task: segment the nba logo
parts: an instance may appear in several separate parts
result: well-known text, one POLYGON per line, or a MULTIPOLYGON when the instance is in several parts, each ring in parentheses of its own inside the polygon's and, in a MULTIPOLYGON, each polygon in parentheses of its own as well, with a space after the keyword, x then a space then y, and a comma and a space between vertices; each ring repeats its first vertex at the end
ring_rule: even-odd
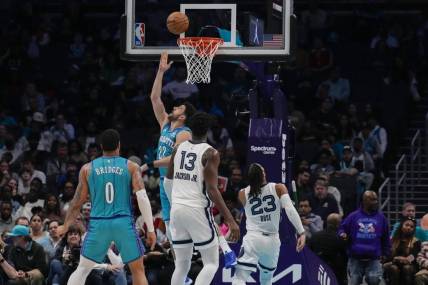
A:
POLYGON ((134 43, 135 47, 143 47, 145 43, 145 24, 143 23, 135 23, 135 38, 134 43))

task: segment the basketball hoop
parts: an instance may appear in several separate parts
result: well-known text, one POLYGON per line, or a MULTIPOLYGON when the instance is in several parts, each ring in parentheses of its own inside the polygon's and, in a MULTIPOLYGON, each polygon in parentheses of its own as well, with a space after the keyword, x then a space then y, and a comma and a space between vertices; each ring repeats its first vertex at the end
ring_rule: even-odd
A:
POLYGON ((212 61, 220 45, 224 44, 224 40, 220 38, 204 37, 187 37, 178 39, 178 44, 185 59, 187 68, 187 78, 186 83, 210 83, 210 73, 211 69, 212 61))

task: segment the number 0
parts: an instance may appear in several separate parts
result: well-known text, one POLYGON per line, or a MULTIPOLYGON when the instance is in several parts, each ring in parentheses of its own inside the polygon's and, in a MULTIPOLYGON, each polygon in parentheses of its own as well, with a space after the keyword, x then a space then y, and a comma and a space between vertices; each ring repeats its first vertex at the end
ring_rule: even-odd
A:
POLYGON ((114 197, 114 188, 112 183, 111 182, 107 182, 105 188, 105 194, 106 202, 109 204, 113 203, 114 197))

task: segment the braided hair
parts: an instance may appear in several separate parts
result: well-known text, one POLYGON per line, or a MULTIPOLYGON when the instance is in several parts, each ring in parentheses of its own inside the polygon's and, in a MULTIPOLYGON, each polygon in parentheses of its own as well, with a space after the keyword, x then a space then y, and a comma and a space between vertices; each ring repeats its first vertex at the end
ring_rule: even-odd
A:
POLYGON ((263 168, 260 164, 256 163, 252 163, 249 167, 248 173, 248 177, 250 188, 249 197, 256 197, 260 195, 261 193, 261 188, 264 182, 264 177, 263 168))

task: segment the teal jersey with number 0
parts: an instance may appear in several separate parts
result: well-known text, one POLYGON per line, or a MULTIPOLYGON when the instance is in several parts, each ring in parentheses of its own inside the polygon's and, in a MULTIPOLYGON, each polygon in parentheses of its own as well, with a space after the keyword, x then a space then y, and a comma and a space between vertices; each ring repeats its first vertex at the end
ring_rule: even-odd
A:
POLYGON ((121 216, 132 216, 131 200, 132 188, 131 176, 128 169, 128 160, 118 156, 111 157, 101 157, 92 161, 90 173, 88 180, 91 201, 92 205, 91 214, 91 218, 113 218, 121 216))

